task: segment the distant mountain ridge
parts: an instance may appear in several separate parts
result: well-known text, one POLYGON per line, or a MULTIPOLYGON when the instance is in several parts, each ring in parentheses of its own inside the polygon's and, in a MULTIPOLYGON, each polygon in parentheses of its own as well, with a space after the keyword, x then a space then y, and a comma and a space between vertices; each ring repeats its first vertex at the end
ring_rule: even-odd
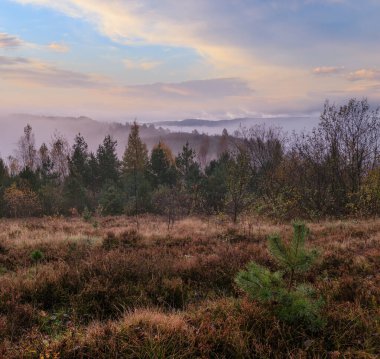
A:
POLYGON ((301 116, 299 117, 271 117, 241 118, 229 119, 217 120, 195 119, 187 119, 175 121, 162 121, 153 123, 154 125, 163 126, 167 126, 171 127, 175 126, 192 127, 219 127, 223 125, 228 125, 228 126, 241 123, 260 122, 285 122, 290 120, 293 121, 295 120, 302 121, 311 119, 313 117, 301 116))
POLYGON ((154 125, 163 127, 171 130, 174 129, 178 131, 191 131, 191 129, 201 129, 203 131, 220 134, 225 127, 230 133, 232 133, 242 127, 249 127, 257 125, 266 125, 269 127, 279 127, 286 131, 291 131, 310 130, 318 124, 318 117, 306 116, 300 116, 288 117, 282 116, 284 117, 271 117, 241 118, 217 120, 195 119, 188 119, 176 121, 165 121, 155 122, 154 125))

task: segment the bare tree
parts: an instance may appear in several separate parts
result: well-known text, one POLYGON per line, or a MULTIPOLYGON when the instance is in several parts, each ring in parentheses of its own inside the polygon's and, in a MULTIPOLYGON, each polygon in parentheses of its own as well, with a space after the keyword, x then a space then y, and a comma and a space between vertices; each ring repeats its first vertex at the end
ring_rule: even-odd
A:
POLYGON ((17 158, 13 156, 9 155, 11 156, 8 156, 8 161, 9 175, 12 177, 16 176, 20 171, 20 164, 17 158))
POLYGON ((53 172, 55 172, 60 182, 63 182, 64 178, 68 176, 69 170, 68 165, 68 161, 70 150, 69 144, 66 138, 60 134, 56 132, 53 136, 51 141, 50 148, 50 154, 53 166, 53 172))
POLYGON ((248 158, 248 170, 253 180, 256 193, 260 195, 271 196, 275 193, 274 189, 276 186, 274 173, 283 160, 285 149, 286 139, 280 128, 268 128, 264 125, 257 125, 248 129, 243 127, 238 133, 238 139, 234 141, 235 147, 241 152, 243 150, 248 158))
POLYGON ((36 169, 37 165, 37 151, 35 145, 35 137, 32 131, 32 127, 28 124, 24 129, 24 135, 18 140, 17 157, 23 169, 24 168, 28 168, 32 171, 36 169))
POLYGON ((345 168, 345 172, 348 190, 354 193, 358 190, 362 182, 364 175, 378 164, 379 157, 380 125, 379 108, 372 110, 371 109, 367 99, 357 100, 352 98, 347 104, 339 108, 335 105, 331 105, 326 101, 324 110, 321 116, 320 131, 321 137, 325 139, 327 148, 332 159, 338 156, 341 164, 345 168))
POLYGON ((339 107, 326 101, 320 120, 319 126, 310 133, 296 136, 293 142, 293 155, 302 162, 302 184, 298 178, 297 187, 303 191, 303 200, 309 206, 315 206, 315 210, 323 213, 338 214, 347 210, 347 205, 358 192, 367 174, 379 164, 380 124, 379 109, 371 109, 366 98, 362 100, 351 99, 347 105, 339 107))

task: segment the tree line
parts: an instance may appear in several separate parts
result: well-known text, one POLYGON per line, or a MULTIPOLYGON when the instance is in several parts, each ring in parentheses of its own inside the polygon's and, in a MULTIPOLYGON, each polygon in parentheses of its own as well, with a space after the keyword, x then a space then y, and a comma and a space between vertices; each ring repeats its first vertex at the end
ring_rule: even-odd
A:
POLYGON ((223 130, 218 158, 206 163, 204 154, 198 153, 186 143, 176 157, 164 142, 160 141, 149 152, 139 133, 139 126, 136 122, 132 125, 124 155, 120 160, 116 153, 117 142, 108 134, 95 152, 90 152, 84 136, 77 134, 71 147, 65 137, 55 134, 50 144, 43 144, 37 149, 32 128, 27 124, 14 156, 9 156, 6 161, 0 158, 0 216, 19 217, 61 214, 65 215, 89 212, 104 215, 155 213, 166 215, 169 225, 176 217, 185 215, 226 213, 235 221, 242 212, 249 211, 282 219, 334 217, 356 215, 377 215, 380 209, 380 177, 379 154, 380 128, 379 108, 372 109, 366 99, 350 99, 347 104, 340 106, 326 102, 321 115, 319 124, 313 131, 287 135, 279 129, 260 126, 242 129, 231 137, 223 130))

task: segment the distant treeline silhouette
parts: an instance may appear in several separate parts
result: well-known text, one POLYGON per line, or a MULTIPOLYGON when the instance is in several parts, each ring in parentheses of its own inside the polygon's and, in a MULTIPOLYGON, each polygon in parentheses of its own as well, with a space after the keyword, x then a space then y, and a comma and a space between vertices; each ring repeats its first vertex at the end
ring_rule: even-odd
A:
POLYGON ((0 161, 0 212, 2 216, 18 217, 48 215, 92 214, 107 215, 127 214, 132 215, 149 212, 167 215, 169 225, 179 216, 195 214, 229 214, 235 222, 242 212, 257 213, 281 219, 335 217, 355 215, 376 215, 380 209, 380 178, 379 155, 380 127, 379 108, 372 109, 366 100, 351 99, 343 107, 325 102, 318 127, 312 131, 288 136, 279 129, 260 126, 242 129, 232 137, 225 130, 219 140, 218 158, 208 162, 209 142, 206 135, 197 154, 188 143, 183 144, 182 151, 175 156, 165 142, 159 141, 149 153, 146 145, 140 138, 139 125, 135 122, 131 127, 127 145, 122 158, 118 158, 116 149, 117 143, 110 135, 106 136, 95 152, 90 152, 84 137, 78 134, 71 148, 64 137, 55 134, 50 144, 43 144, 37 149, 31 125, 26 126, 14 155, 0 161))

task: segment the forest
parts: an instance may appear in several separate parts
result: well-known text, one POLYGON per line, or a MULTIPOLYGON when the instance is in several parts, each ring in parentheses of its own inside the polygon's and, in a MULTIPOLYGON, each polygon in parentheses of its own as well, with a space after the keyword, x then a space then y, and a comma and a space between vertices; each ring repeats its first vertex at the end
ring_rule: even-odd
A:
POLYGON ((282 220, 298 218, 309 219, 376 215, 380 208, 380 170, 379 161, 380 127, 379 108, 372 109, 367 100, 350 99, 343 107, 326 102, 321 114, 319 125, 311 132, 287 134, 280 129, 258 125, 250 128, 242 128, 232 136, 226 131, 220 136, 216 158, 209 161, 207 141, 203 141, 199 149, 192 149, 188 142, 183 144, 183 150, 175 154, 164 141, 159 141, 149 153, 146 144, 141 140, 138 122, 131 125, 127 146, 121 159, 117 154, 117 142, 108 134, 94 152, 90 152, 85 138, 78 133, 71 147, 65 137, 55 133, 50 144, 43 144, 37 148, 32 126, 26 126, 13 155, 0 160, 0 216, 19 217, 63 215, 133 215, 152 213, 164 215, 170 225, 175 219, 194 214, 208 215, 215 214, 227 214, 235 223, 241 213, 254 213, 282 220))

